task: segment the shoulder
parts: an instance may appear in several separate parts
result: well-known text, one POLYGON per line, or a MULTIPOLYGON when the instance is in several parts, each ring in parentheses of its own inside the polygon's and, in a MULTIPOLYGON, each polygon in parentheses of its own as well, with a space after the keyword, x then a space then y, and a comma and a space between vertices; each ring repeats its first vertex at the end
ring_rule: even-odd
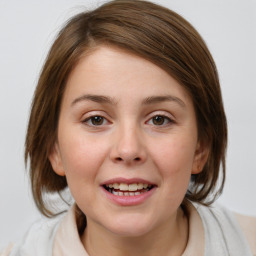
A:
POLYGON ((256 217, 248 217, 236 214, 224 207, 215 203, 214 205, 208 207, 197 205, 197 209, 202 219, 204 226, 205 231, 205 235, 208 236, 208 240, 214 241, 223 240, 223 246, 232 251, 237 252, 243 248, 246 253, 233 255, 252 255, 248 252, 253 252, 253 255, 256 255, 255 247, 256 245, 256 217))
POLYGON ((9 256, 13 247, 14 247, 14 244, 10 243, 6 248, 0 250, 0 256, 9 256))
POLYGON ((33 223, 24 236, 17 244, 8 246, 3 252, 0 252, 0 256, 17 256, 15 255, 24 256, 32 256, 36 255, 40 256, 51 255, 52 244, 54 239, 55 234, 60 223, 63 218, 63 214, 59 216, 52 219, 47 219, 43 218, 33 223))
POLYGON ((243 215, 235 213, 235 216, 240 226, 248 241, 252 250, 254 255, 256 255, 256 217, 248 216, 243 215))

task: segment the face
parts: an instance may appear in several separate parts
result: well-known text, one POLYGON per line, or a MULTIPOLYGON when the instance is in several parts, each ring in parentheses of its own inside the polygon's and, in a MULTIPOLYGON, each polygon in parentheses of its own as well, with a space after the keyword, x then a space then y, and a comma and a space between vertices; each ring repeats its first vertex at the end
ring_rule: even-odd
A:
POLYGON ((198 140, 196 118, 191 98, 176 80, 159 67, 144 59, 116 48, 101 46, 87 56, 83 57, 69 76, 62 102, 58 127, 58 138, 49 158, 53 168, 57 174, 66 176, 70 190, 77 204, 87 217, 88 226, 94 227, 120 235, 127 236, 143 235, 159 227, 176 218, 178 210, 186 192, 191 174, 200 172, 205 161, 204 151, 198 140))

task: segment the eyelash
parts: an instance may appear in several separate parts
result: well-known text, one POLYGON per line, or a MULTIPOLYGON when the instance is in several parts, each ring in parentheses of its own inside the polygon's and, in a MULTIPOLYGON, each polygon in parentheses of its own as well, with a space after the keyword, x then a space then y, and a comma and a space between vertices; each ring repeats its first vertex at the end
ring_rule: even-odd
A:
POLYGON ((93 126, 97 127, 95 126, 100 126, 104 125, 107 120, 105 117, 98 115, 93 115, 95 116, 91 116, 82 121, 82 123, 85 123, 89 126, 93 126), (100 118, 101 120, 104 124, 100 123, 101 124, 93 124, 93 120, 94 118, 94 122, 96 118, 100 118))
MULTIPOLYGON (((173 123, 174 123, 173 119, 165 115, 161 114, 158 114, 153 116, 145 123, 147 123, 154 126, 167 126, 173 123), (153 123, 155 119, 157 122, 156 118, 160 118, 160 124, 153 123)), ((105 125, 108 121, 105 117, 98 115, 94 115, 92 116, 91 116, 82 121, 82 123, 84 123, 88 125, 89 126, 94 127, 101 126, 105 125), (99 120, 99 124, 92 123, 95 121, 98 122, 99 120)))
POLYGON ((149 123, 151 120, 151 125, 156 126, 167 126, 175 122, 174 121, 174 120, 167 116, 162 114, 159 114, 155 115, 149 119, 150 120, 146 122, 149 123), (159 118, 163 120, 160 120, 164 122, 160 124, 154 124, 154 118, 159 118))

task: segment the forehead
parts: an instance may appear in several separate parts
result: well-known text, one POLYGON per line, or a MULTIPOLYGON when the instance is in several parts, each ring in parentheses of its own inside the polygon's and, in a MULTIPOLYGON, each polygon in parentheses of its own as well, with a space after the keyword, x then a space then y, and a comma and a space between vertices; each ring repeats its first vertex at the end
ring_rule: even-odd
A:
POLYGON ((141 57, 122 49, 116 47, 100 46, 95 49, 81 58, 69 76, 66 86, 64 97, 70 101, 72 97, 77 96, 82 93, 97 94, 110 94, 114 97, 119 97, 122 92, 126 93, 129 96, 144 98, 154 95, 158 95, 170 93, 186 100, 191 100, 184 88, 172 77, 163 69, 149 61, 141 57))

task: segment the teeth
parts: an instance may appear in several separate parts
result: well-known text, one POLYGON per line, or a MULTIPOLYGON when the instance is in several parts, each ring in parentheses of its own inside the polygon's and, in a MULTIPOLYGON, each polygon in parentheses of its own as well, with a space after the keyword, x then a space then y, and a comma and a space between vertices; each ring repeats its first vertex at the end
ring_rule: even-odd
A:
POLYGON ((130 184, 129 187, 129 191, 137 191, 138 189, 138 188, 137 184, 130 184))
POLYGON ((128 184, 124 183, 115 183, 111 184, 105 185, 106 189, 111 193, 118 196, 137 196, 150 190, 150 187, 151 189, 153 185, 140 183, 137 184, 137 183, 128 184))
POLYGON ((128 184, 121 183, 119 186, 119 190, 124 191, 128 191, 129 189, 129 188, 128 184))
MULTIPOLYGON (((139 190, 143 189, 143 185, 144 184, 140 183, 138 185, 138 190, 139 190)), ((147 185, 146 183, 145 185, 147 185)))
POLYGON ((127 192, 129 191, 124 192, 120 191, 115 191, 114 189, 110 189, 112 190, 108 191, 115 195, 120 196, 137 196, 144 193, 148 191, 149 190, 144 190, 144 189, 140 191, 130 192, 131 191, 127 192))
POLYGON ((114 183, 113 186, 114 189, 119 189, 119 184, 118 183, 114 183))
POLYGON ((114 195, 118 195, 119 193, 120 192, 116 192, 114 189, 112 192, 114 195))
POLYGON ((109 188, 113 188, 117 190, 124 191, 129 191, 133 192, 144 189, 151 188, 152 186, 152 185, 140 183, 136 184, 137 183, 129 184, 129 185, 125 183, 119 183, 121 184, 115 183, 113 184, 111 184, 105 185, 109 188))

